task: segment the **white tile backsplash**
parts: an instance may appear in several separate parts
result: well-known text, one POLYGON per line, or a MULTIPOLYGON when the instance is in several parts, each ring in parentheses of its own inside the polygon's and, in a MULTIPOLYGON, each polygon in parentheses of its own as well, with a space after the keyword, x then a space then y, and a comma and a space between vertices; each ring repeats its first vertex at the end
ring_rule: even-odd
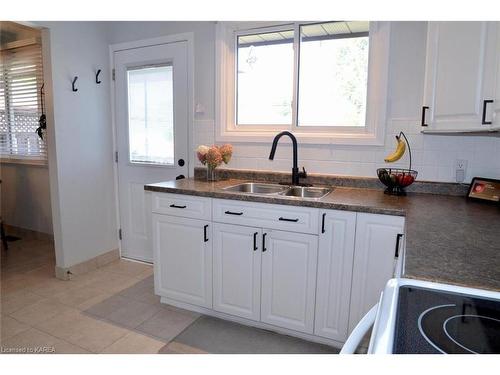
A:
MULTIPOLYGON (((476 176, 500 178, 500 138, 493 137, 439 136, 421 134, 417 118, 410 121, 389 121, 386 138, 385 146, 308 145, 299 145, 299 167, 305 166, 307 172, 370 177, 376 177, 376 169, 384 166, 398 168, 407 168, 409 161, 408 152, 399 162, 388 164, 384 162, 384 157, 393 151, 396 145, 394 137, 402 129, 417 129, 407 134, 412 150, 412 168, 419 172, 418 179, 430 181, 455 182, 455 172, 454 168, 456 159, 466 159, 468 163, 466 183, 476 176)), ((241 169, 253 169, 282 171, 289 172, 292 166, 292 152, 291 145, 285 142, 279 144, 274 161, 267 160, 271 146, 271 140, 269 144, 255 143, 234 143, 234 152, 233 159, 227 167, 241 169)), ((210 120, 195 120, 194 147, 200 144, 214 144, 214 122, 210 120)))

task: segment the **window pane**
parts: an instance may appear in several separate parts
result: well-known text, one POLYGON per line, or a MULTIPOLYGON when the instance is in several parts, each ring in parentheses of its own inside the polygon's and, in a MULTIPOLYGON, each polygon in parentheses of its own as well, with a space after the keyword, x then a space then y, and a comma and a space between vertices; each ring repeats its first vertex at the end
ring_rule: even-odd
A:
POLYGON ((301 26, 300 45, 300 66, 299 83, 298 126, 365 126, 368 68, 368 51, 369 43, 368 32, 369 22, 353 21, 349 22, 333 22, 301 26))
POLYGON ((0 155, 5 157, 46 160, 46 142, 40 138, 35 131, 40 126, 39 121, 41 114, 40 91, 43 81, 42 57, 41 46, 38 44, 6 50, 0 52, 0 155))
POLYGON ((239 36, 237 42, 237 120, 237 125, 281 125, 292 124, 292 110, 291 106, 293 94, 293 30, 278 32, 239 36))
POLYGON ((129 122, 129 152, 130 162, 162 164, 174 164, 173 99, 173 67, 170 65, 128 70, 129 122))

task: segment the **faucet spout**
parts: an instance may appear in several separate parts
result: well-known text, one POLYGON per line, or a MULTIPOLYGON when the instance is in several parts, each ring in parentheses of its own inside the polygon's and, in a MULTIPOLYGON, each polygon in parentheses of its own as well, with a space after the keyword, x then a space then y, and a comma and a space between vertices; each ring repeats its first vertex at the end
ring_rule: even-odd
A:
POLYGON ((287 136, 291 139, 292 143, 293 155, 292 180, 292 185, 299 185, 299 177, 306 177, 305 169, 303 174, 299 173, 298 164, 298 159, 297 140, 295 136, 291 132, 287 131, 283 131, 276 135, 273 141, 271 151, 269 157, 270 160, 273 160, 274 158, 278 142, 282 136, 287 136))

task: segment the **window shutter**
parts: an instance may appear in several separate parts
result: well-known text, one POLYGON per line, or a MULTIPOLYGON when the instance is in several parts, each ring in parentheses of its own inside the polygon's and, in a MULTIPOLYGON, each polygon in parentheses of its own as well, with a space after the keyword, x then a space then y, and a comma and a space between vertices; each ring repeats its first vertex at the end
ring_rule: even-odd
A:
POLYGON ((35 131, 39 125, 38 121, 42 111, 40 100, 40 89, 43 82, 42 53, 40 44, 33 44, 28 46, 1 50, 0 69, 0 153, 2 158, 29 159, 47 160, 47 151, 45 141, 40 139, 35 131))

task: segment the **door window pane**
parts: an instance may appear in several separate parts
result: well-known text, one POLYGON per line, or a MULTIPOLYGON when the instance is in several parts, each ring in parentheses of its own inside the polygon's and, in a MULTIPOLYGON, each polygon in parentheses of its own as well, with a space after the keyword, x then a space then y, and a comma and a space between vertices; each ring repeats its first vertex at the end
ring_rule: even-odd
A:
POLYGON ((318 24, 304 25, 300 27, 300 63, 298 101, 298 126, 365 126, 368 71, 368 53, 369 41, 368 34, 369 22, 357 21, 331 22, 318 24))
POLYGON ((129 151, 130 162, 135 163, 168 164, 174 164, 174 139, 173 106, 173 68, 171 64, 163 66, 147 67, 129 70, 128 75, 129 151))
POLYGON ((293 30, 241 36, 237 37, 237 89, 236 104, 237 113, 236 124, 241 125, 282 125, 291 124, 292 120, 293 74, 293 30))

